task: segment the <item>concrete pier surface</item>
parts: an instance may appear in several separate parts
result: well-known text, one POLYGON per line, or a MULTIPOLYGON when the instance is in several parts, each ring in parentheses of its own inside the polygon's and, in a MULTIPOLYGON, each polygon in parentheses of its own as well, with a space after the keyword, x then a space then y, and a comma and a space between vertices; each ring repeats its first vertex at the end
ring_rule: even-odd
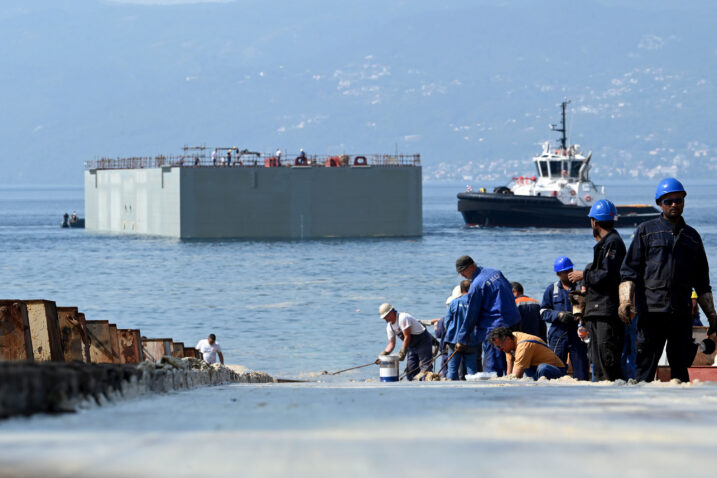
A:
POLYGON ((233 384, 120 402, 67 415, 8 420, 0 423, 0 476, 172 476, 176 477, 203 476, 430 476, 671 477, 710 473, 717 434, 717 383, 680 384, 664 383, 630 385, 578 383, 569 379, 549 382, 495 380, 473 383, 367 383, 233 384))

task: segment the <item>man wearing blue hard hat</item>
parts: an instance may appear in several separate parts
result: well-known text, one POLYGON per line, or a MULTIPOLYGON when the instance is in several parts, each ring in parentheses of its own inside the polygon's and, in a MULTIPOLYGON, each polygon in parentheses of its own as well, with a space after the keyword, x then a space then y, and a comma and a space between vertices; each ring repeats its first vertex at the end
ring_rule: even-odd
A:
POLYGON ((593 237, 597 242, 593 249, 593 261, 586 266, 584 271, 575 271, 569 274, 569 279, 573 282, 582 281, 586 289, 583 319, 587 325, 591 340, 591 361, 593 365, 593 381, 624 379, 621 360, 625 336, 625 327, 618 315, 619 301, 619 290, 621 279, 620 269, 626 254, 626 249, 623 241, 615 228, 617 217, 617 210, 614 204, 606 199, 600 199, 593 204, 588 215, 591 225, 593 237))
POLYGON ((550 324, 550 328, 548 332, 548 345, 565 364, 569 355, 573 370, 573 378, 580 380, 589 380, 589 365, 587 353, 587 346, 578 336, 578 322, 572 312, 573 307, 570 301, 570 292, 577 289, 576 283, 569 280, 569 274, 573 272, 574 264, 567 256, 560 256, 554 262, 554 271, 558 277, 557 281, 546 288, 541 305, 540 313, 542 320, 550 324))
POLYGON ((689 381, 688 369, 694 358, 696 350, 692 340, 692 309, 691 294, 693 288, 698 296, 698 302, 709 321, 708 337, 714 341, 717 320, 710 283, 708 262, 701 237, 695 229, 686 224, 682 216, 686 192, 682 184, 676 178, 668 178, 659 182, 654 199, 662 211, 661 216, 638 226, 621 269, 619 316, 627 323, 638 313, 636 355, 637 380, 650 382, 654 379, 663 348, 667 344, 666 352, 671 371, 671 378, 685 382, 689 381))

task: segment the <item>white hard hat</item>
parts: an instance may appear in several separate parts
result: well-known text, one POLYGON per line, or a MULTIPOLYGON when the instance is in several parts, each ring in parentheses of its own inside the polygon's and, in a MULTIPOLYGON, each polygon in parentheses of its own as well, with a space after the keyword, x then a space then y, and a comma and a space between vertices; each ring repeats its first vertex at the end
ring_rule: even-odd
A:
POLYGON ((303 148, 300 148, 300 152, 303 152, 304 151, 303 148))
POLYGON ((383 319, 393 310, 394 310, 393 306, 389 303, 384 303, 379 306, 379 314, 381 319, 383 319))
POLYGON ((449 305, 452 301, 461 296, 461 292, 460 285, 457 286, 453 288, 451 296, 449 296, 446 300, 446 305, 449 305))

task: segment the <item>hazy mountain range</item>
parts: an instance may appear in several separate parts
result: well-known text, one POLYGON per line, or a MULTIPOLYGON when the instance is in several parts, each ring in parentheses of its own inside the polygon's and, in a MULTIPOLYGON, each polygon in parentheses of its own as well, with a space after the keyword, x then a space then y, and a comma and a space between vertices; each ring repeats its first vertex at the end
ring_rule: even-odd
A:
POLYGON ((593 178, 667 176, 717 178, 717 89, 717 2, 571 1, 337 1, 265 2, 252 0, 220 2, 49 0, 4 0, 0 6, 0 98, 3 147, 0 159, 0 184, 81 184, 84 161, 95 157, 177 153, 182 145, 236 146, 269 152, 277 149, 325 153, 393 152, 422 153, 425 180, 473 178, 494 180, 532 172, 529 158, 540 151, 540 142, 558 139, 547 127, 559 120, 558 102, 571 98, 568 122, 570 140, 594 152, 593 178))

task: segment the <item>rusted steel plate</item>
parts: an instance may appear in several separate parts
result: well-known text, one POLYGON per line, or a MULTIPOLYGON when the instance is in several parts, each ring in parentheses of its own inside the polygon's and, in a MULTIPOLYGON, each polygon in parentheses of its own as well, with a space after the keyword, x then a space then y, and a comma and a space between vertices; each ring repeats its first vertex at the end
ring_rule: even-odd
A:
POLYGON ((25 302, 27 309, 34 357, 35 361, 64 361, 64 357, 61 337, 56 305, 55 302, 44 300, 26 300, 25 302))
POLYGON ((78 361, 90 364, 89 339, 83 314, 79 314, 77 307, 57 307, 57 312, 64 358, 65 362, 78 361))
POLYGON ((172 339, 160 338, 142 338, 142 344, 144 348, 145 355, 145 359, 155 362, 157 362, 164 356, 172 356, 172 339))
POLYGON ((121 364, 120 349, 119 338, 118 333, 118 329, 116 324, 109 324, 110 330, 110 334, 111 346, 113 357, 114 363, 121 364))
POLYGON ((172 356, 178 358, 183 358, 184 356, 184 343, 182 342, 173 342, 172 347, 172 356))
POLYGON ((0 359, 7 360, 33 360, 34 356, 26 304, 18 300, 0 300, 0 359))
POLYGON ((90 340, 90 356, 92 363, 115 363, 119 360, 119 356, 114 354, 112 346, 112 341, 109 322, 106 320, 87 320, 86 324, 90 340))
POLYGON ((120 363, 127 364, 135 364, 143 361, 143 357, 140 330, 138 329, 118 329, 119 348, 120 358, 120 363))
POLYGON ((184 347, 183 350, 183 357, 198 358, 197 356, 197 352, 194 348, 184 347))

